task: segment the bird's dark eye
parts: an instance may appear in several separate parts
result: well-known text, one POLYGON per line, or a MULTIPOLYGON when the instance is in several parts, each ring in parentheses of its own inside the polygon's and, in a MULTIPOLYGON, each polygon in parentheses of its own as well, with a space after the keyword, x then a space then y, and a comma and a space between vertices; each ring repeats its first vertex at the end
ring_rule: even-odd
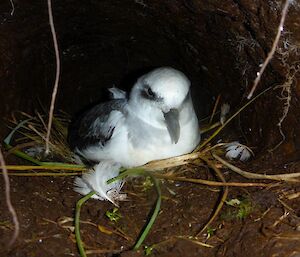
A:
POLYGON ((148 86, 146 85, 142 91, 141 94, 144 98, 151 100, 155 100, 157 97, 156 93, 152 91, 152 89, 148 86))
POLYGON ((150 87, 149 87, 145 90, 147 90, 147 95, 152 98, 155 98, 156 94, 154 93, 150 87))

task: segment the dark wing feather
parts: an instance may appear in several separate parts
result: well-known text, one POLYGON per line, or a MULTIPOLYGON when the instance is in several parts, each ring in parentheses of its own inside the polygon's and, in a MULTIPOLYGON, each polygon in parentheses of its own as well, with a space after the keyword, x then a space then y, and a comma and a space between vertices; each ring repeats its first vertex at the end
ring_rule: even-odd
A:
POLYGON ((104 146, 107 141, 112 137, 114 130, 114 125, 109 123, 109 117, 112 111, 119 111, 124 113, 124 107, 127 103, 127 99, 117 99, 99 104, 94 107, 83 115, 78 121, 74 123, 72 130, 70 130, 70 135, 69 139, 72 150, 76 147, 79 149, 83 149, 91 145, 97 144, 100 146, 104 146))

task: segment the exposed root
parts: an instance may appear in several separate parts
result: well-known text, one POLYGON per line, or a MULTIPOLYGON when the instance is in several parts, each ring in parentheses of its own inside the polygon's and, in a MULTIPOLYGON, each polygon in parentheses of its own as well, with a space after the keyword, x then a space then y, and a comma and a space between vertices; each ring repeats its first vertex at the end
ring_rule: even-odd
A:
POLYGON ((249 179, 259 179, 272 180, 279 181, 296 182, 300 182, 300 180, 298 179, 292 179, 295 178, 300 177, 300 172, 296 173, 290 173, 284 174, 272 175, 258 174, 244 171, 237 167, 231 164, 223 159, 217 155, 216 154, 212 154, 215 159, 219 161, 224 165, 233 171, 249 179))
POLYGON ((175 181, 190 182, 190 183, 201 184, 209 186, 218 186, 225 187, 223 186, 232 187, 270 187, 270 184, 260 183, 249 183, 229 182, 222 182, 212 181, 200 179, 194 179, 183 177, 179 177, 156 173, 152 173, 153 176, 157 178, 175 181))
POLYGON ((283 30, 284 25, 285 21, 288 11, 289 5, 291 1, 292 0, 286 0, 282 10, 280 23, 277 29, 277 33, 273 43, 272 46, 272 47, 260 69, 258 73, 257 71, 257 76, 251 89, 249 95, 248 93, 247 99, 251 99, 256 88, 261 79, 262 75, 263 74, 265 69, 273 57, 275 53, 277 47, 279 43, 280 37, 283 30))
POLYGON ((53 120, 53 116, 55 103, 58 87, 60 72, 60 61, 58 45, 57 40, 53 18, 52 9, 52 5, 51 0, 47 0, 48 6, 48 8, 49 22, 53 39, 54 46, 56 59, 56 74, 54 86, 53 90, 52 95, 49 113, 49 117, 47 130, 46 141, 46 148, 45 153, 48 154, 50 150, 49 147, 50 134, 53 120))
POLYGON ((295 81, 296 76, 298 73, 300 68, 298 59, 300 55, 300 48, 297 44, 292 43, 290 37, 285 37, 282 42, 282 47, 277 48, 277 52, 281 61, 282 66, 286 69, 286 78, 285 82, 281 85, 276 86, 274 89, 281 89, 281 96, 278 98, 283 101, 283 109, 282 114, 279 119, 279 121, 277 125, 280 133, 283 139, 272 149, 269 151, 273 151, 276 149, 284 142, 286 137, 282 129, 282 124, 286 118, 290 109, 292 97, 292 88, 295 81), (296 59, 296 61, 288 60, 290 59, 296 59))
MULTIPOLYGON (((214 213, 204 227, 198 232, 196 236, 197 236, 205 231, 215 219, 217 217, 223 206, 225 201, 226 201, 227 197, 229 191, 228 186, 224 186, 224 189, 223 194, 217 207, 214 213)), ((204 161, 214 170, 216 174, 224 184, 226 181, 223 175, 219 169, 210 161, 206 158, 203 158, 202 156, 203 161, 204 161)))
POLYGON ((10 0, 12 10, 11 8, 11 12, 10 15, 13 16, 14 14, 15 8, 13 0, 10 0))
POLYGON ((6 168, 5 167, 5 162, 2 153, 1 148, 0 151, 0 162, 2 167, 1 167, 3 172, 3 176, 5 184, 5 193, 6 201, 8 208, 9 212, 11 213, 14 225, 14 233, 8 245, 8 247, 11 247, 15 242, 19 234, 20 227, 17 215, 15 210, 12 204, 10 194, 10 185, 8 173, 6 168))

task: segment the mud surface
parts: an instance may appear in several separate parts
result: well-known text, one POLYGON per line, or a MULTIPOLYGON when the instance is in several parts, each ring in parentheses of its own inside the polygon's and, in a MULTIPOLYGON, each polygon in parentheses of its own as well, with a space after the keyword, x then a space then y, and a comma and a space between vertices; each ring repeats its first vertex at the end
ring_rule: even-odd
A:
MULTIPOLYGON (((151 256, 283 256, 296 256, 300 253, 299 242, 300 233, 299 229, 300 223, 299 192, 293 184, 281 184, 272 188, 231 188, 227 201, 238 199, 244 203, 245 208, 234 207, 226 204, 217 218, 209 228, 203 232, 199 233, 208 220, 214 209, 220 201, 221 189, 182 182, 162 182, 163 199, 161 211, 157 220, 144 244, 145 246, 152 247, 151 256)), ((58 178, 48 177, 11 177, 12 199, 18 215, 21 226, 21 232, 16 244, 10 252, 5 252, 0 256, 79 256, 74 239, 73 225, 74 210, 76 201, 81 197, 72 190, 73 184, 73 178, 69 177, 58 178)), ((128 195, 128 201, 122 202, 118 211, 121 216, 117 223, 108 219, 105 212, 114 210, 110 203, 94 200, 90 200, 83 206, 81 220, 88 223, 81 224, 81 231, 84 244, 90 256, 145 256, 145 249, 135 252, 131 250, 155 202, 155 189, 146 185, 142 179, 137 179, 127 182, 124 190, 128 195)), ((1 213, 0 217, 1 249, 4 250, 12 232, 12 223, 5 205, 4 195, 1 193, 1 213)), ((192 173, 185 175, 206 179, 214 179, 211 171, 195 169, 192 173)), ((250 182, 228 171, 223 170, 227 181, 250 182)), ((285 167, 289 172, 299 168, 300 163, 285 167)), ((272 173, 277 173, 273 168, 272 173)))

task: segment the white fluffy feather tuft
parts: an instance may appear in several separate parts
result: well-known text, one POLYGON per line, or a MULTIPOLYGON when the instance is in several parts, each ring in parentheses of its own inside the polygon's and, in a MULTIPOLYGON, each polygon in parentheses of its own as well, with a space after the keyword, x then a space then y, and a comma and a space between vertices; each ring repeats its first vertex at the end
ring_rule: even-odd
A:
POLYGON ((222 125, 225 123, 227 114, 229 113, 230 109, 230 105, 228 103, 224 103, 221 107, 220 122, 222 125))
POLYGON ((244 145, 239 143, 238 141, 234 141, 225 145, 226 149, 226 153, 225 157, 231 160, 234 159, 239 159, 242 161, 246 161, 252 156, 250 155, 254 155, 251 149, 248 147, 244 145))
POLYGON ((91 192, 91 191, 95 191, 96 193, 92 198, 103 200, 107 200, 116 205, 118 201, 126 200, 126 194, 120 193, 122 187, 125 181, 120 180, 107 184, 108 180, 115 177, 119 175, 119 171, 121 166, 117 163, 109 161, 103 161, 98 164, 94 166, 92 170, 82 176, 81 178, 77 177, 75 180, 74 185, 75 185, 74 190, 80 194, 85 195, 91 192))

